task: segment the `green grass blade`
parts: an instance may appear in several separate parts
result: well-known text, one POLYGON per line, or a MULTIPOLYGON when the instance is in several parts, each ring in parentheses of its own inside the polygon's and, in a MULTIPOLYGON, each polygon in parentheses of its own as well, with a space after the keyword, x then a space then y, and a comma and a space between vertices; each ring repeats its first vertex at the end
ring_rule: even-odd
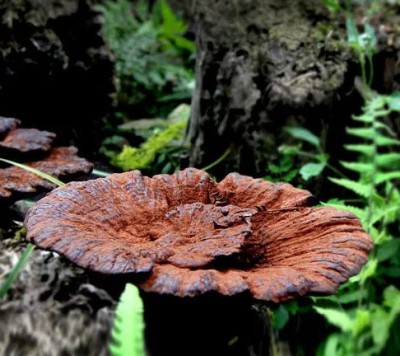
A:
POLYGON ((4 297, 6 295, 12 284, 16 279, 25 266, 29 258, 35 247, 33 244, 28 244, 28 245, 25 249, 21 257, 14 268, 13 269, 8 276, 6 280, 0 289, 0 299, 4 297))
POLYGON ((92 174, 100 177, 107 177, 113 173, 111 173, 105 172, 97 169, 93 169, 92 172, 92 174))
POLYGON ((60 187, 65 185, 66 184, 54 177, 29 166, 22 164, 9 160, 1 158, 0 157, 0 161, 7 163, 25 170, 35 174, 39 176, 44 179, 45 179, 54 184, 60 187))
POLYGON ((137 289, 134 285, 127 283, 116 309, 116 313, 112 333, 112 340, 109 346, 109 349, 112 356, 145 356, 144 331, 143 303, 140 297, 138 287, 137 289))

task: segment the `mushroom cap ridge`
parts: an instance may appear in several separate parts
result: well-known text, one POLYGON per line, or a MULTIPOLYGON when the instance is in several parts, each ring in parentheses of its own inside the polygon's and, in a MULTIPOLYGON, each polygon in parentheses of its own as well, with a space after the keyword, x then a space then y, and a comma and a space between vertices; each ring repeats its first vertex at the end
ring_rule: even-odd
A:
POLYGON ((285 183, 272 183, 234 173, 230 174, 217 184, 206 172, 190 168, 171 175, 159 175, 149 178, 136 171, 112 175, 91 181, 70 183, 53 191, 31 208, 25 219, 28 239, 42 248, 57 252, 82 267, 107 274, 136 273, 147 274, 138 285, 147 291, 176 295, 181 297, 198 295, 208 292, 217 292, 224 295, 232 295, 248 291, 257 299, 278 302, 308 294, 331 294, 338 286, 360 270, 373 246, 371 238, 366 234, 357 218, 348 212, 326 207, 309 207, 312 200, 312 194, 285 183))

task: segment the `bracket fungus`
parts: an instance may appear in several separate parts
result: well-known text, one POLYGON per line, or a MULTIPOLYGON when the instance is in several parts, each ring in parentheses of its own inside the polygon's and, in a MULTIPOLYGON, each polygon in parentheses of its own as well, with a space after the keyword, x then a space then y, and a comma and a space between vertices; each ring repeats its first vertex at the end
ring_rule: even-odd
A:
POLYGON ((6 154, 7 156, 12 155, 19 157, 29 154, 33 155, 38 153, 43 154, 49 151, 54 140, 56 136, 54 133, 46 131, 42 131, 35 129, 25 129, 15 129, 9 132, 5 138, 0 143, 0 151, 2 155, 6 154))
MULTIPOLYGON (((18 128, 20 121, 16 119, 0 117, 0 157, 15 160, 54 177, 69 180, 83 174, 89 174, 94 166, 91 163, 84 159, 77 156, 77 149, 74 147, 52 147, 53 142, 56 138, 56 134, 46 131, 42 131, 35 129, 18 128)), ((0 205, 6 205, 14 201, 32 194, 53 189, 55 185, 33 173, 15 166, 7 166, 0 169, 0 205)))
POLYGON ((138 285, 145 291, 185 297, 214 292, 224 295, 232 295, 248 292, 258 300, 278 302, 305 295, 333 293, 339 285, 360 270, 373 246, 372 240, 364 231, 358 219, 350 213, 327 207, 311 207, 315 199, 308 191, 297 189, 286 183, 272 183, 234 173, 229 174, 219 184, 203 171, 190 168, 172 175, 142 176, 138 170, 84 182, 73 182, 54 190, 30 209, 25 220, 28 239, 42 248, 57 252, 82 267, 108 274, 137 274, 141 276, 138 285))

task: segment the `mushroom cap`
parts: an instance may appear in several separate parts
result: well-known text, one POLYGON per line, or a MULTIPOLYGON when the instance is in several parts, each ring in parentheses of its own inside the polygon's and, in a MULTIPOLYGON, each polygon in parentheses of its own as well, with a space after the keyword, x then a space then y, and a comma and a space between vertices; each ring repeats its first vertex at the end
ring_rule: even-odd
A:
MULTIPOLYGON (((39 161, 24 163, 26 165, 57 178, 61 178, 67 180, 82 174, 87 174, 91 172, 93 165, 84 159, 77 156, 77 148, 72 147, 63 147, 53 148, 45 159, 39 161)), ((15 166, 11 166, 6 168, 0 169, 0 199, 8 201, 14 201, 27 194, 31 194, 55 188, 55 185, 35 174, 15 166)))
POLYGON ((56 136, 54 133, 46 131, 42 131, 35 129, 15 129, 10 131, 7 135, 0 143, 0 155, 6 154, 8 156, 15 156, 19 158, 30 157, 35 154, 43 154, 49 151, 56 136))
POLYGON ((249 291, 256 299, 277 302, 308 294, 332 294, 340 284, 359 271, 373 245, 371 238, 365 233, 358 219, 350 213, 327 207, 309 207, 315 200, 309 191, 297 189, 286 183, 272 183, 233 173, 219 183, 212 180, 206 172, 190 168, 172 175, 158 175, 151 178, 143 176, 138 170, 85 182, 73 182, 53 191, 30 209, 25 220, 28 239, 42 248, 57 252, 84 268, 108 274, 140 273, 144 277, 138 285, 146 291, 170 294, 183 297, 199 295, 208 292, 217 292, 224 295, 232 295, 249 291))

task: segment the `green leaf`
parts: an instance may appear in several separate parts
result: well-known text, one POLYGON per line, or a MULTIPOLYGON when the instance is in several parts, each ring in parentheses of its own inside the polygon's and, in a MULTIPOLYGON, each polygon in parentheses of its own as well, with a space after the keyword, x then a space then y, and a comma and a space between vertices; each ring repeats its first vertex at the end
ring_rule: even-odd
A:
POLYGON ((373 115, 370 113, 364 113, 364 114, 356 116, 353 116, 353 119, 356 121, 367 123, 372 123, 374 120, 374 115, 373 115))
POLYGON ((322 0, 322 1, 327 7, 336 12, 338 12, 342 10, 342 9, 338 0, 322 0))
POLYGON ((359 274, 361 284, 364 284, 367 280, 375 275, 378 265, 378 260, 375 258, 371 258, 373 259, 369 259, 367 263, 363 268, 359 274))
POLYGON ((278 150, 282 155, 296 155, 300 153, 301 151, 300 147, 299 146, 295 146, 283 145, 279 147, 278 150))
POLYGON ((175 36, 173 35, 181 34, 185 32, 187 27, 184 21, 177 18, 171 8, 168 4, 166 0, 160 0, 160 7, 162 18, 162 30, 163 34, 170 36, 175 36))
POLYGON ((371 163, 367 163, 349 162, 345 162, 341 161, 340 163, 346 168, 353 171, 360 173, 370 173, 373 167, 371 163))
POLYGON ((343 178, 337 179, 339 178, 329 178, 330 180, 336 184, 346 188, 352 191, 362 197, 367 198, 370 196, 371 192, 371 187, 368 185, 358 182, 343 178))
POLYGON ((389 313, 385 311, 382 307, 379 307, 371 313, 371 322, 372 336, 374 343, 382 347, 383 347, 388 336, 388 326, 390 322, 389 317, 389 313))
POLYGON ((389 307, 396 310, 394 311, 399 313, 400 309, 400 292, 395 286, 391 285, 392 286, 389 286, 385 289, 383 294, 384 298, 384 305, 389 307))
POLYGON ((387 153, 385 154, 381 154, 377 155, 376 160, 377 163, 380 167, 393 168, 393 166, 398 167, 400 164, 400 153, 387 153))
POLYGON ((348 150, 364 154, 367 156, 373 156, 375 151, 374 147, 372 145, 358 144, 351 144, 343 146, 348 150))
POLYGON ((358 335, 370 325, 370 312, 367 310, 357 309, 356 312, 356 317, 353 324, 352 333, 353 337, 357 336, 358 335))
POLYGON ((274 314, 273 321, 274 329, 278 331, 282 330, 285 326, 289 320, 289 313, 287 309, 283 305, 279 305, 278 309, 276 310, 274 314))
POLYGON ((145 356, 144 330, 143 303, 139 294, 139 290, 133 285, 128 283, 126 285, 116 309, 116 313, 112 333, 112 340, 109 346, 110 352, 113 356, 145 356))
POLYGON ((315 307, 314 305, 314 309, 321 315, 324 316, 329 323, 337 327, 343 331, 341 332, 349 332, 352 330, 353 326, 353 321, 345 311, 329 308, 315 307))
POLYGON ((388 98, 388 105, 390 110, 400 112, 400 92, 393 92, 388 98))
POLYGON ((317 355, 318 356, 333 356, 331 355, 340 356, 339 352, 341 339, 339 334, 335 333, 334 334, 330 334, 326 342, 325 343, 324 348, 322 353, 317 355))
POLYGON ((396 179, 399 179, 400 177, 400 172, 394 172, 382 173, 380 172, 376 174, 375 179, 375 183, 376 185, 396 179))
POLYGON ((338 300, 340 304, 349 304, 357 302, 363 298, 367 298, 368 297, 368 293, 366 290, 362 289, 359 289, 352 292, 347 292, 342 295, 340 295, 338 296, 338 300))
POLYGON ((387 137, 379 134, 379 135, 376 136, 375 141, 378 146, 391 146, 395 145, 396 146, 400 145, 400 140, 393 138, 387 137))
POLYGON ((299 172, 302 178, 307 181, 308 180, 312 177, 318 176, 322 172, 325 167, 325 163, 308 163, 301 167, 300 171, 299 172))
POLYGON ((360 208, 349 205, 344 204, 340 204, 330 203, 328 202, 322 205, 327 206, 329 206, 339 210, 342 210, 349 211, 355 215, 361 220, 364 220, 366 217, 366 212, 360 208))
POLYGON ((397 254, 399 250, 400 246, 400 239, 391 239, 393 240, 386 241, 377 247, 377 252, 376 256, 378 261, 381 262, 388 260, 397 254))
POLYGON ((295 138, 309 143, 314 146, 318 148, 320 147, 320 139, 314 134, 310 131, 304 128, 300 127, 284 127, 284 131, 291 135, 291 136, 295 138))
POLYGON ((372 140, 376 134, 375 130, 372 128, 368 128, 370 127, 366 128, 347 128, 346 131, 349 134, 358 137, 366 139, 372 140))
POLYGON ((33 173, 46 180, 47 180, 55 185, 60 187, 66 185, 63 182, 41 171, 26 165, 22 164, 9 160, 0 158, 0 161, 10 164, 23 169, 29 172, 33 173))

